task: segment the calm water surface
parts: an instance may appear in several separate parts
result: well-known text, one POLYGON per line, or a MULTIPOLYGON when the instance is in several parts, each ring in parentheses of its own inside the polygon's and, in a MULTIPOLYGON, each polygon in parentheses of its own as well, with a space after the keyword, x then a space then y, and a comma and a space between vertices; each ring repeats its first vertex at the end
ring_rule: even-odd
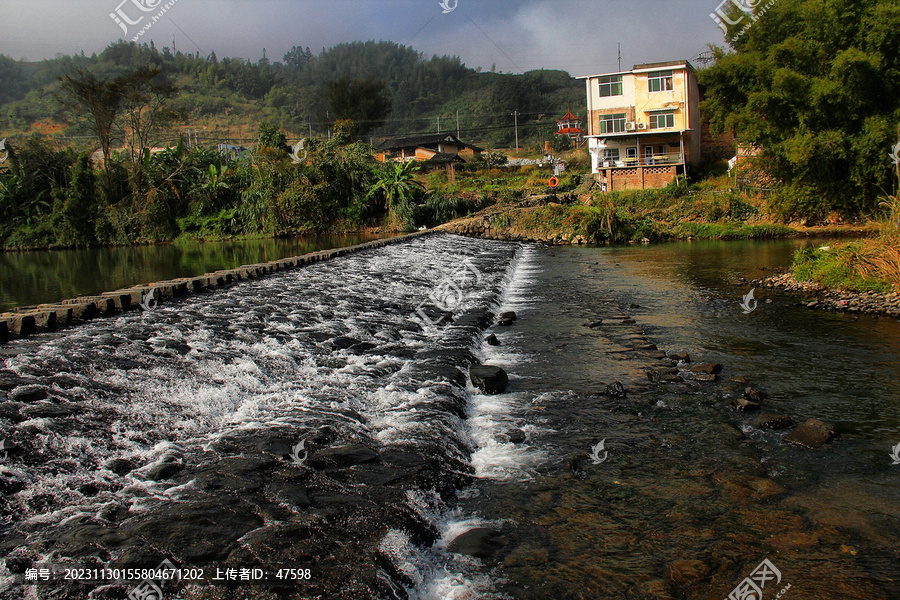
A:
POLYGON ((0 252, 0 311, 110 291, 138 284, 199 275, 218 270, 294 256, 326 249, 350 246, 386 236, 355 234, 215 242, 183 242, 157 245, 52 251, 0 252))

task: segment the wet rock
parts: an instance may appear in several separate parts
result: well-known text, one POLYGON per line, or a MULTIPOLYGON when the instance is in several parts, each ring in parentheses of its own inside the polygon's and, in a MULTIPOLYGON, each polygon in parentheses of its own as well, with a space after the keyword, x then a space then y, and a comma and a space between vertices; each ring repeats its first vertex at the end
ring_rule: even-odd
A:
POLYGON ((146 475, 147 479, 155 481, 161 481, 169 479, 181 472, 184 468, 183 464, 172 462, 167 462, 155 465, 146 471, 146 475))
POLYGON ((136 465, 130 460, 122 458, 115 458, 105 462, 104 467, 110 471, 120 476, 123 476, 129 473, 136 468, 136 465))
POLYGON ((690 373, 689 379, 693 381, 697 381, 710 382, 715 381, 719 378, 715 374, 701 373, 690 373))
POLYGON ((457 537, 449 544, 448 549, 451 552, 467 555, 482 559, 490 559, 495 557, 506 546, 507 542, 503 535, 499 532, 488 528, 481 527, 477 527, 466 532, 457 537))
POLYGON ((742 398, 736 401, 735 404, 736 409, 743 412, 747 412, 751 411, 760 410, 760 406, 758 403, 742 398))
POLYGON ((506 327, 510 326, 514 323, 514 319, 499 319, 497 323, 500 326, 506 327))
POLYGON ((760 402, 769 396, 764 392, 751 387, 745 388, 743 396, 748 400, 754 402, 760 402))
POLYGON ((748 378, 744 376, 738 376, 731 378, 729 381, 736 383, 740 385, 745 385, 749 383, 750 382, 749 378, 748 378))
POLYGON ((671 360, 679 362, 690 363, 691 359, 687 352, 669 352, 667 355, 671 360))
POLYGON ((601 327, 603 322, 603 320, 601 319, 588 324, 587 323, 587 327, 591 329, 597 329, 601 327))
POLYGON ((632 302, 629 306, 630 309, 634 309, 641 308, 640 305, 633 303, 632 302))
POLYGON ((14 389, 7 394, 9 400, 16 402, 29 403, 35 402, 46 399, 49 395, 45 387, 40 385, 25 385, 14 389))
POLYGON ((75 410, 47 402, 41 401, 31 405, 23 407, 20 411, 22 415, 28 418, 40 418, 45 419, 66 417, 72 415, 75 410))
POLYGON ((793 425, 793 419, 788 415, 776 415, 766 414, 759 417, 756 422, 756 427, 760 429, 770 429, 777 430, 784 429, 793 425))
POLYGON ((495 334, 491 334, 485 338, 486 343, 492 346, 498 346, 502 345, 500 341, 497 338, 495 334))
POLYGON ((620 382, 616 381, 608 385, 605 391, 606 395, 612 398, 617 398, 621 399, 626 397, 627 393, 624 387, 620 382))
POLYGON ((308 508, 313 505, 304 488, 296 486, 287 486, 279 489, 274 495, 275 500, 281 503, 301 508, 308 508))
POLYGON ((16 451, 19 447, 15 444, 5 439, 0 440, 0 453, 6 453, 16 451))
POLYGON ((342 336, 334 338, 330 341, 331 346, 336 350, 348 349, 360 343, 360 341, 352 338, 342 336))
POLYGON ((636 322, 634 319, 630 318, 625 318, 620 322, 623 324, 635 324, 636 322))
POLYGON ((709 374, 718 374, 722 369, 722 364, 706 363, 697 363, 685 367, 687 371, 694 373, 709 374))
POLYGON ((666 573, 667 579, 672 583, 679 586, 690 585, 704 579, 707 575, 709 570, 706 564, 698 560, 680 559, 672 562, 667 566, 666 573))
POLYGON ((792 431, 783 438, 783 442, 814 449, 821 446, 832 439, 834 435, 834 426, 817 419, 810 419, 792 431))
POLYGON ((508 374, 501 368, 496 366, 486 365, 478 365, 470 368, 469 374, 472 384, 481 391, 486 394, 499 394, 504 392, 508 384, 508 374))
POLYGON ((16 403, 7 401, 5 402, 0 402, 0 419, 4 419, 13 423, 20 423, 25 420, 25 418, 20 411, 23 405, 16 403))
POLYGON ((329 463, 343 467, 347 467, 364 464, 378 462, 379 456, 377 452, 366 446, 359 444, 349 444, 349 445, 327 448, 317 451, 315 455, 309 461, 311 466, 317 466, 323 463, 327 464, 329 463))
POLYGON ((507 433, 507 437, 511 443, 520 444, 526 440, 526 435, 524 431, 520 429, 510 429, 507 433))
POLYGON ((499 314, 498 319, 503 320, 517 321, 517 314, 513 311, 507 311, 499 314))

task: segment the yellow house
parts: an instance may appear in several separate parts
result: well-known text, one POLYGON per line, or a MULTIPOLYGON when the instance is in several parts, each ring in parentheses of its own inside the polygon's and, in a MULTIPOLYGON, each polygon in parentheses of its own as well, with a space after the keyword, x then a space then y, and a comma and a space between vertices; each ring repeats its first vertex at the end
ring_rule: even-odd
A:
POLYGON ((580 77, 586 83, 588 118, 588 143, 594 176, 608 191, 630 188, 663 187, 686 172, 686 165, 699 164, 701 152, 699 92, 695 70, 687 60, 634 65, 633 70, 580 77))

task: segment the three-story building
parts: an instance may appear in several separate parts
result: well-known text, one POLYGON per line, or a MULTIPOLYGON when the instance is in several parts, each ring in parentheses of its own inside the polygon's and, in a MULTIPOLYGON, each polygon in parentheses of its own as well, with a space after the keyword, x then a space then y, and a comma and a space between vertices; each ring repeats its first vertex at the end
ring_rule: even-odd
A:
POLYGON ((663 187, 687 172, 685 166, 699 164, 701 151, 699 91, 695 70, 687 60, 635 65, 631 71, 578 77, 586 81, 588 118, 588 146, 592 161, 592 174, 609 191, 626 189, 663 187))

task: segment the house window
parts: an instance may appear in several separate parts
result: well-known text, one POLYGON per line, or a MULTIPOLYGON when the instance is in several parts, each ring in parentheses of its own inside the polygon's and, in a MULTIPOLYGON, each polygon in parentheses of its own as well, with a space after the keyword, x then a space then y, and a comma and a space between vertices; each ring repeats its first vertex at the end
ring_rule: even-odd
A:
POLYGON ((651 114, 649 120, 649 129, 674 128, 674 111, 670 112, 651 114))
POLYGON ((609 162, 620 161, 620 152, 619 148, 608 148, 603 150, 603 159, 604 163, 609 162))
POLYGON ((614 113, 616 114, 602 115, 600 117, 599 127, 601 135, 602 134, 616 133, 625 131, 625 125, 626 113, 614 113))
POLYGON ((673 70, 668 70, 666 71, 658 71, 648 73, 648 87, 650 92, 668 91, 673 90, 673 70))
POLYGON ((618 96, 623 94, 622 75, 616 76, 605 76, 599 78, 599 83, 600 97, 618 96))
POLYGON ((626 147, 626 164, 632 165, 637 163, 637 158, 638 156, 637 151, 637 147, 626 147))

